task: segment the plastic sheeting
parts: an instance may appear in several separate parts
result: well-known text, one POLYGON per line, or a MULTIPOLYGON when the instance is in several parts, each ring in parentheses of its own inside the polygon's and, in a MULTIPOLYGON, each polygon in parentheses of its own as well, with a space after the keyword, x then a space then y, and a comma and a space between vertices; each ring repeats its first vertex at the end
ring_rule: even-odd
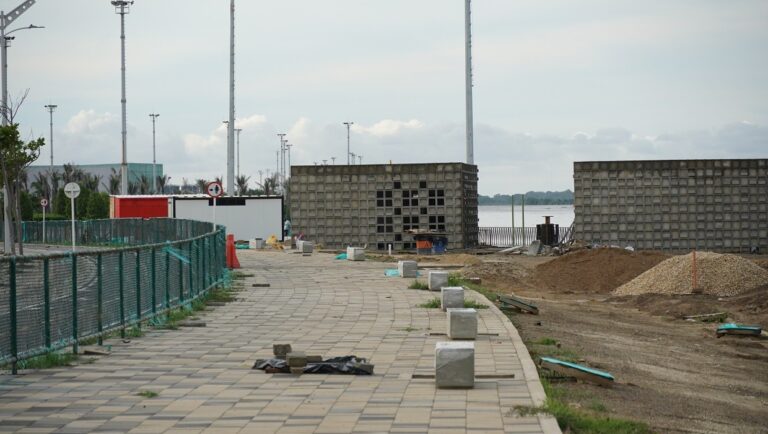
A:
MULTIPOLYGON (((346 356, 330 358, 318 363, 308 363, 304 369, 304 373, 321 374, 363 375, 373 375, 373 365, 369 364, 365 358, 359 358, 352 355, 346 356)), ((291 372, 286 360, 282 359, 261 359, 256 361, 252 369, 258 369, 270 373, 289 373, 291 372)))

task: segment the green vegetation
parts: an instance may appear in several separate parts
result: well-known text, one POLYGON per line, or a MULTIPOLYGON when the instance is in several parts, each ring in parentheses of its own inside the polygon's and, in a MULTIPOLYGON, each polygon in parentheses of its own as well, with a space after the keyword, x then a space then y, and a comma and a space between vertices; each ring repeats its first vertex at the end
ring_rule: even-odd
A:
POLYGON ((411 289, 426 290, 430 288, 428 288, 428 284, 417 280, 413 281, 409 287, 411 289))
MULTIPOLYGON (((17 364, 18 369, 46 369, 64 366, 71 366, 72 363, 78 360, 78 356, 69 352, 51 352, 20 361, 17 364)), ((11 363, 0 365, 0 369, 5 370, 9 370, 11 367, 11 363)))
POLYGON ((140 327, 139 325, 133 325, 135 326, 126 329, 125 332, 125 337, 128 338, 136 338, 141 337, 145 334, 144 333, 140 327))
POLYGON ((151 399, 156 397, 159 396, 159 393, 149 390, 143 390, 136 394, 142 397, 151 399))
POLYGON ((410 332, 418 330, 418 329, 411 326, 409 326, 402 329, 401 330, 406 332, 410 332))
POLYGON ((417 307, 426 308, 440 308, 441 306, 441 300, 437 297, 435 297, 421 304, 417 305, 417 307))
POLYGON ((533 344, 540 345, 548 346, 551 345, 557 345, 557 341, 555 339, 547 337, 543 337, 543 338, 533 342, 533 344))
POLYGON ((473 300, 464 300, 464 307, 466 308, 481 309, 487 309, 488 307, 487 305, 481 304, 473 300))
MULTIPOLYGON (((574 196, 571 190, 552 192, 553 191, 541 192, 530 191, 525 194, 525 201, 526 205, 564 205, 573 204, 574 196)), ((478 205, 511 205, 512 196, 507 194, 497 194, 493 196, 478 195, 478 205)), ((522 194, 515 194, 515 205, 522 205, 522 194)))

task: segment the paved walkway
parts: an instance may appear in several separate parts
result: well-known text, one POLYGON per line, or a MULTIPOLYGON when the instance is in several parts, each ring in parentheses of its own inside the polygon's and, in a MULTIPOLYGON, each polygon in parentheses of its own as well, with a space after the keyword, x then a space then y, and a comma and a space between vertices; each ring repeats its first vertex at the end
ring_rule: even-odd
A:
MULTIPOLYGON (((91 364, 0 377, 0 432, 43 432, 220 433, 348 433, 352 432, 449 433, 479 432, 498 433, 559 433, 555 420, 544 416, 518 417, 512 410, 515 405, 540 405, 545 397, 534 366, 513 325, 495 308, 479 310, 479 337, 476 343, 476 388, 469 390, 436 390, 433 379, 417 377, 434 374, 434 344, 445 339, 445 314, 439 310, 415 307, 437 294, 406 288, 413 279, 385 278, 383 271, 393 264, 339 261, 324 253, 305 256, 290 253, 238 251, 244 272, 256 275, 247 279, 239 300, 204 314, 207 327, 152 331, 127 344, 115 339, 112 354, 91 364), (268 374, 250 369, 256 359, 271 357, 272 343, 291 343, 294 349, 327 357, 354 354, 375 363, 374 376, 361 376, 268 374), (144 398, 136 394, 146 390, 157 392, 158 397, 144 398), (269 288, 251 287, 254 282, 270 282, 269 288)), ((487 305, 488 301, 472 292, 467 295, 487 305)))

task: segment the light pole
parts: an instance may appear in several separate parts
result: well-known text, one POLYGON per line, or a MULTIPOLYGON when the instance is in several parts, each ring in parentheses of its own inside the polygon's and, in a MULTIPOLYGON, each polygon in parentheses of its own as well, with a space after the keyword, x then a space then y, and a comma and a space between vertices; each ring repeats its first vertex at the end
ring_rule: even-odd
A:
POLYGON ((286 143, 287 152, 288 156, 288 170, 287 175, 288 173, 288 178, 290 179, 291 157, 291 149, 293 145, 293 144, 286 143))
MULTIPOLYGON (((350 151, 350 127, 355 123, 353 122, 343 122, 344 126, 345 124, 347 128, 347 164, 350 165, 350 158, 349 158, 351 154, 350 151)), ((354 162, 355 161, 351 162, 354 163, 354 162)))
POLYGON ((125 25, 125 15, 130 12, 130 7, 134 1, 122 0, 114 0, 110 2, 115 8, 115 12, 120 15, 121 25, 121 86, 122 126, 122 149, 121 172, 121 195, 128 195, 128 176, 127 153, 127 125, 126 102, 126 84, 125 25))
MULTIPOLYGON (((7 36, 17 31, 25 29, 31 29, 44 28, 40 26, 31 25, 27 27, 19 28, 10 31, 6 31, 9 25, 13 23, 16 19, 34 4, 36 0, 26 0, 14 9, 8 15, 0 10, 0 61, 2 64, 2 105, 0 108, 2 111, 2 126, 9 124, 11 114, 8 105, 8 85, 7 80, 8 74, 7 53, 8 43, 14 38, 7 36)), ((10 221, 11 209, 10 201, 5 200, 4 219, 4 253, 7 254, 12 250, 12 237, 10 221)), ((7 186, 3 185, 3 197, 8 198, 8 191, 7 186)), ((16 370, 16 365, 14 362, 13 367, 14 374, 16 370)))
POLYGON ((355 162, 355 158, 356 154, 352 152, 351 151, 348 155, 348 160, 351 155, 351 163, 353 166, 355 162))
POLYGON ((474 164, 474 153, 473 144, 474 140, 473 123, 473 91, 472 62, 471 23, 471 0, 465 0, 465 73, 466 103, 466 156, 467 164, 474 164))
POLYGON ((334 165, 335 165, 335 161, 336 157, 331 157, 332 163, 334 165))
POLYGON ((359 164, 362 165, 362 160, 363 156, 359 154, 358 153, 359 164))
POLYGON ((230 72, 229 95, 229 124, 233 127, 228 129, 227 142, 227 193, 230 197, 234 195, 234 141, 235 115, 235 0, 230 0, 230 72))
POLYGON ((237 177, 240 177, 240 134, 243 129, 241 128, 236 128, 235 131, 237 135, 236 139, 237 151, 237 172, 236 170, 237 177))
POLYGON ((156 136, 155 131, 156 118, 159 117, 159 114, 154 113, 149 115, 152 120, 152 133, 153 155, 153 165, 152 169, 153 189, 154 194, 157 194, 157 184, 156 161, 156 136))
POLYGON ((278 133, 277 135, 280 140, 280 148, 278 152, 278 157, 277 170, 279 183, 282 184, 283 171, 282 167, 282 162, 281 158, 284 156, 282 155, 284 148, 284 139, 286 135, 285 133, 278 133))
POLYGON ((53 114, 58 105, 49 104, 44 106, 50 114, 50 137, 49 141, 50 149, 50 169, 49 167, 50 174, 53 174, 54 155, 53 150, 53 114))

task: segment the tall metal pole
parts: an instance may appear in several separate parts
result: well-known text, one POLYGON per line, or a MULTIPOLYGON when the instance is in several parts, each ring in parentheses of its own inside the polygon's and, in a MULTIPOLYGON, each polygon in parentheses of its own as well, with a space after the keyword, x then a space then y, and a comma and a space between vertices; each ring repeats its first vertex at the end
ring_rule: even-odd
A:
POLYGON ((53 171, 54 160, 53 141, 53 114, 58 105, 49 104, 44 106, 50 114, 50 137, 49 141, 50 151, 50 165, 49 170, 52 175, 53 171))
POLYGON ((129 182, 128 176, 127 151, 127 120, 126 105, 127 101, 126 96, 126 59, 125 36, 125 15, 129 13, 129 7, 134 1, 119 0, 115 0, 110 3, 116 7, 116 12, 121 16, 121 92, 122 120, 122 149, 121 172, 121 195, 127 195, 129 182))
POLYGON ((236 152, 237 156, 236 176, 240 178, 240 134, 242 130, 242 128, 238 128, 234 130, 237 134, 236 140, 237 150, 236 152))
POLYGON ((466 156, 467 164, 474 164, 474 153, 473 144, 474 140, 473 123, 473 95, 472 90, 473 84, 472 69, 471 16, 471 0, 465 0, 465 65, 466 69, 465 74, 466 98, 466 156))
POLYGON ((156 136, 155 131, 156 118, 159 117, 159 114, 151 114, 149 115, 152 119, 152 132, 153 154, 152 179, 153 179, 153 193, 157 194, 157 184, 156 161, 156 136))
MULTIPOLYGON (((353 122, 345 122, 342 124, 346 125, 347 129, 347 165, 350 165, 350 154, 351 156, 350 147, 350 127, 355 123, 353 122)), ((353 165, 354 161, 352 161, 353 165)))
POLYGON ((234 196, 234 140, 235 118, 235 0, 230 0, 231 5, 230 16, 230 90, 229 99, 229 124, 232 128, 228 128, 227 145, 227 184, 226 191, 229 196, 234 196))
POLYGON ((276 135, 280 138, 280 148, 278 152, 277 172, 278 185, 282 185, 283 178, 282 159, 282 155, 284 148, 284 137, 287 135, 284 133, 280 133, 276 135))
POLYGON ((362 161, 363 157, 362 155, 358 154, 359 164, 362 165, 362 161))

